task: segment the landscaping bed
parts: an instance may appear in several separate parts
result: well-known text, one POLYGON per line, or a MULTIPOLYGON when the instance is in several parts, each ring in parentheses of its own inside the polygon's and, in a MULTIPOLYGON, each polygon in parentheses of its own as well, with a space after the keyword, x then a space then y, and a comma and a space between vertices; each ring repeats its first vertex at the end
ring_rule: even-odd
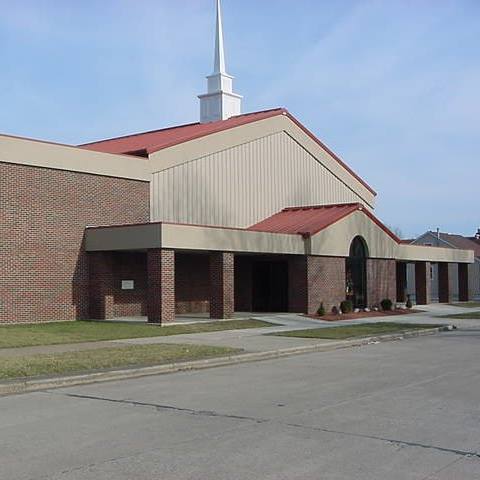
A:
POLYGON ((385 322, 379 322, 377 323, 371 323, 343 326, 330 327, 310 329, 273 333, 268 335, 282 336, 285 337, 308 338, 328 339, 335 340, 340 340, 363 337, 367 337, 387 334, 402 333, 407 331, 411 331, 428 329, 441 327, 444 325, 420 324, 399 323, 385 322))
POLYGON ((106 322, 80 321, 40 324, 0 326, 0 348, 8 348, 34 346, 90 342, 136 338, 167 336, 182 334, 200 333, 242 329, 261 328, 275 326, 271 323, 252 319, 250 320, 238 320, 206 322, 201 322, 193 324, 162 326, 147 324, 131 324, 119 322, 106 322))
POLYGON ((335 321, 350 320, 368 318, 378 317, 393 316, 404 315, 418 313, 422 313, 422 310, 408 309, 396 309, 388 311, 379 311, 361 312, 355 313, 353 312, 345 314, 328 314, 321 316, 315 314, 305 315, 310 318, 319 320, 328 321, 335 321))
POLYGON ((42 354, 26 356, 2 358, 0 364, 0 380, 8 380, 16 378, 21 378, 68 374, 77 374, 111 369, 141 367, 205 359, 238 353, 242 350, 225 347, 217 347, 198 345, 164 344, 156 344, 154 345, 145 345, 107 348, 54 354, 42 354))

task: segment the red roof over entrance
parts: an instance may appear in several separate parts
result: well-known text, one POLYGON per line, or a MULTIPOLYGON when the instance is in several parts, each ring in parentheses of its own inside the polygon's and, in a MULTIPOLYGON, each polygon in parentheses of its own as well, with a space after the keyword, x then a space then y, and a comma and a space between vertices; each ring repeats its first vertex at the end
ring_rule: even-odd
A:
POLYGON ((310 206, 292 207, 286 208, 278 213, 248 228, 248 230, 269 232, 276 233, 295 233, 310 236, 315 234, 335 223, 356 211, 362 211, 391 237, 400 244, 400 239, 394 234, 368 210, 361 203, 351 203, 349 204, 340 204, 317 206, 310 206))

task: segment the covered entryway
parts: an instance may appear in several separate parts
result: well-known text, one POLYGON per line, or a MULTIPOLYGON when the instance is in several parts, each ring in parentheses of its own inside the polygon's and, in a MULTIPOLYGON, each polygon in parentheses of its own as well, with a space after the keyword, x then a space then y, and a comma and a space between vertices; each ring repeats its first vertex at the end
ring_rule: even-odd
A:
POLYGON ((365 308, 367 305, 367 285, 366 262, 368 255, 368 250, 365 241, 362 237, 358 236, 353 239, 350 248, 349 256, 346 260, 346 289, 347 299, 350 300, 355 308, 365 308))
POLYGON ((289 312, 289 260, 286 256, 258 255, 235 255, 235 311, 244 312, 289 312))
POLYGON ((260 312, 288 312, 288 263, 285 261, 264 261, 258 260, 253 263, 252 268, 252 301, 253 311, 260 312))

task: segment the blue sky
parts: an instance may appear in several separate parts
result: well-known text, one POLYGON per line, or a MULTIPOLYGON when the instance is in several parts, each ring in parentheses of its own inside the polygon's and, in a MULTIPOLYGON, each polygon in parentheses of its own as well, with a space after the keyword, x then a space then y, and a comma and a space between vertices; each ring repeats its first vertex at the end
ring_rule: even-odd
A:
MULTIPOLYGON (((228 72, 236 76, 236 90, 245 96, 244 112, 284 105, 335 151, 378 192, 376 212, 383 221, 409 237, 438 226, 444 231, 473 234, 480 225, 479 192, 480 168, 480 0, 323 1, 319 0, 223 0, 228 72)), ((73 144, 198 120, 197 94, 206 90, 204 76, 211 72, 213 60, 214 0, 120 0, 112 1, 36 0, 0 1, 0 50, 2 58, 0 73, 0 132, 73 144)))

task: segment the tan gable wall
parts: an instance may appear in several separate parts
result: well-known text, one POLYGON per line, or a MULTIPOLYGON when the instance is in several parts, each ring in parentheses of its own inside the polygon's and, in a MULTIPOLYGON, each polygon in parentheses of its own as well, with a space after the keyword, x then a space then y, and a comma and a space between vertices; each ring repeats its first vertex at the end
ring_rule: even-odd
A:
POLYGON ((303 148, 286 132, 282 131, 224 150, 203 157, 153 174, 151 186, 152 221, 163 221, 238 227, 248 227, 288 206, 357 202, 366 203, 366 199, 336 176, 324 165, 303 148))
POLYGON ((367 243, 370 257, 375 258, 396 258, 398 243, 391 237, 365 214, 360 211, 357 211, 322 231, 312 237, 311 244, 312 254, 318 255, 339 256, 349 256, 349 252, 351 243, 354 238, 359 235, 363 237, 367 243))

